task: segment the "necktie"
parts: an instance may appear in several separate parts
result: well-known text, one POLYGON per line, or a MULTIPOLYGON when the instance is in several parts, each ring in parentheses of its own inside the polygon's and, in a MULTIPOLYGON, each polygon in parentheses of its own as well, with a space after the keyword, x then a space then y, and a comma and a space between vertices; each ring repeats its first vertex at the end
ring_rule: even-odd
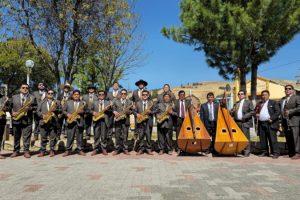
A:
POLYGON ((184 104, 183 100, 181 100, 181 118, 185 118, 185 113, 184 104))
POLYGON ((146 102, 144 102, 143 105, 143 111, 147 110, 146 109, 146 102))
POLYGON ((210 102, 209 106, 210 110, 209 108, 209 120, 211 121, 215 120, 213 118, 212 105, 210 102))
POLYGON ((101 101, 100 100, 99 111, 102 111, 103 102, 101 101))
POLYGON ((93 100, 93 96, 91 95, 90 94, 89 98, 90 104, 93 100))
POLYGON ((48 112, 50 110, 52 102, 50 99, 48 102, 48 112))
POLYGON ((23 106, 25 102, 25 97, 22 97, 21 107, 22 106, 23 106))

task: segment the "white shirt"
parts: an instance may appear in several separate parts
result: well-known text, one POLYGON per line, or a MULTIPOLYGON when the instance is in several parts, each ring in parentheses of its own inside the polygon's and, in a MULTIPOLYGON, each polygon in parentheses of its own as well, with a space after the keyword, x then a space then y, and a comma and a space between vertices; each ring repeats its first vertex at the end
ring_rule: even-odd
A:
POLYGON ((118 91, 119 90, 113 90, 113 97, 117 97, 118 91))
MULTIPOLYGON (((212 119, 209 119, 213 121, 215 119, 214 116, 214 106, 213 102, 211 103, 208 102, 207 105, 208 105, 208 109, 209 113, 211 113, 212 117, 212 119)), ((210 115, 211 114, 209 114, 209 115, 210 115)))
POLYGON ((270 117, 268 109, 268 104, 269 100, 268 100, 263 104, 263 108, 262 106, 259 117, 259 121, 267 121, 271 118, 270 117))
POLYGON ((242 110, 244 102, 245 99, 242 99, 239 103, 239 108, 237 112, 237 118, 238 120, 242 120, 243 114, 242 110))
POLYGON ((48 111, 49 111, 53 102, 53 101, 52 99, 50 104, 50 100, 48 100, 47 103, 47 107, 48 111))
POLYGON ((24 104, 26 102, 29 95, 27 93, 26 95, 20 94, 21 99, 21 103, 23 103, 24 104), (23 101, 24 98, 24 102, 23 101))
POLYGON ((99 110, 103 110, 104 108, 104 100, 99 100, 99 110))

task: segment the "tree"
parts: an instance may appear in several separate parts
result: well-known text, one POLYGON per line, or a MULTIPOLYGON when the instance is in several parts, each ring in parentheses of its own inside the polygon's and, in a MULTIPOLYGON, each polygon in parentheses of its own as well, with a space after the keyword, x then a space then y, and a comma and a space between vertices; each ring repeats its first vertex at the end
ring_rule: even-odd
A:
POLYGON ((281 47, 290 41, 299 31, 300 0, 283 1, 271 0, 248 0, 244 1, 236 0, 215 0, 211 1, 203 0, 182 0, 181 5, 181 15, 182 27, 176 28, 163 28, 162 33, 167 37, 179 42, 194 46, 196 50, 204 50, 207 60, 208 66, 219 68, 219 74, 226 79, 233 78, 238 74, 240 77, 242 89, 246 89, 246 75, 251 69, 252 73, 252 80, 251 91, 252 99, 256 99, 256 86, 257 68, 260 64, 269 60, 277 51, 281 47))
MULTIPOLYGON (((24 39, 18 39, 12 38, 0 43, 0 81, 8 85, 8 95, 11 95, 17 91, 22 83, 26 82, 26 78, 27 70, 25 65, 26 59, 32 59, 35 63, 31 76, 30 75, 31 80, 31 84, 34 85, 40 81, 44 82, 46 86, 51 87, 55 84, 55 79, 51 72, 46 68, 44 67, 43 62, 39 56, 38 52, 35 49, 31 44, 31 43, 24 39)), ((46 59, 50 61, 50 57, 44 49, 40 49, 46 59)))

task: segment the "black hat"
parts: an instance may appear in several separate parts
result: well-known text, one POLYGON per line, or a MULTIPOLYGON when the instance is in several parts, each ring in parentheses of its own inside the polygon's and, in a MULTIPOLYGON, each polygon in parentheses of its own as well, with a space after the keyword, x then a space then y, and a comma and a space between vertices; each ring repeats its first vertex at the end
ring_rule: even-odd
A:
POLYGON ((145 86, 149 85, 148 84, 147 82, 141 79, 135 83, 136 86, 140 86, 138 85, 143 84, 145 86))
POLYGON ((96 87, 92 85, 90 85, 86 88, 89 90, 90 89, 92 89, 96 90, 96 87))

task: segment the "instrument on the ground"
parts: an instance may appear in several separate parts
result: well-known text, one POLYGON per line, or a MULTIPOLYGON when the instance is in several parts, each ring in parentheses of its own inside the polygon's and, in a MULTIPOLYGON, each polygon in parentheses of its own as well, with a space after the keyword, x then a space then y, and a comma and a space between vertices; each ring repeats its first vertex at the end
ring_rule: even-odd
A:
POLYGON ((85 104, 83 102, 83 105, 79 106, 79 108, 75 111, 72 113, 71 112, 71 116, 67 118, 66 122, 69 124, 71 124, 77 121, 77 119, 80 119, 80 113, 78 112, 82 111, 83 107, 84 109, 85 104))
POLYGON ((149 115, 151 112, 152 106, 153 108, 154 103, 152 103, 152 105, 144 111, 141 113, 140 114, 139 118, 138 116, 137 119, 137 123, 139 124, 147 120, 148 118, 149 120, 149 115))
MULTIPOLYGON (((228 155, 241 153, 241 151, 246 148, 249 142, 247 138, 238 126, 230 114, 226 107, 227 105, 227 100, 224 108, 219 105, 218 112, 217 125, 215 143, 214 147, 215 149, 218 153, 228 155)), ((225 98, 225 93, 224 96, 225 98)))
POLYGON ((118 117, 115 117, 115 121, 119 121, 127 118, 127 115, 132 107, 133 107, 133 104, 132 104, 127 107, 121 112, 120 112, 118 117))
POLYGON ((4 109, 8 100, 7 96, 6 98, 3 103, 3 104, 0 105, 0 119, 4 117, 6 115, 6 111, 5 113, 4 109))
POLYGON ((105 114, 105 112, 113 105, 111 104, 107 106, 102 110, 103 111, 98 112, 94 115, 92 119, 93 119, 94 123, 95 122, 103 118, 104 118, 105 114))
POLYGON ((56 102, 57 101, 53 101, 51 107, 50 107, 48 112, 44 115, 43 116, 43 121, 46 125, 55 115, 54 111, 55 111, 57 107, 56 102))
POLYGON ((157 123, 161 124, 162 123, 169 118, 170 114, 170 112, 171 112, 173 108, 172 109, 172 105, 169 105, 167 106, 165 111, 157 115, 157 123))
POLYGON ((15 119, 15 121, 19 120, 25 116, 27 116, 27 114, 29 107, 31 107, 32 102, 32 98, 30 97, 29 101, 26 101, 22 107, 18 110, 16 115, 12 117, 14 121, 15 119))
POLYGON ((210 137, 203 123, 197 114, 196 110, 192 104, 188 109, 187 112, 186 117, 185 117, 179 134, 177 143, 179 148, 183 151, 185 152, 192 153, 196 153, 207 150, 209 148, 211 141, 210 137))

